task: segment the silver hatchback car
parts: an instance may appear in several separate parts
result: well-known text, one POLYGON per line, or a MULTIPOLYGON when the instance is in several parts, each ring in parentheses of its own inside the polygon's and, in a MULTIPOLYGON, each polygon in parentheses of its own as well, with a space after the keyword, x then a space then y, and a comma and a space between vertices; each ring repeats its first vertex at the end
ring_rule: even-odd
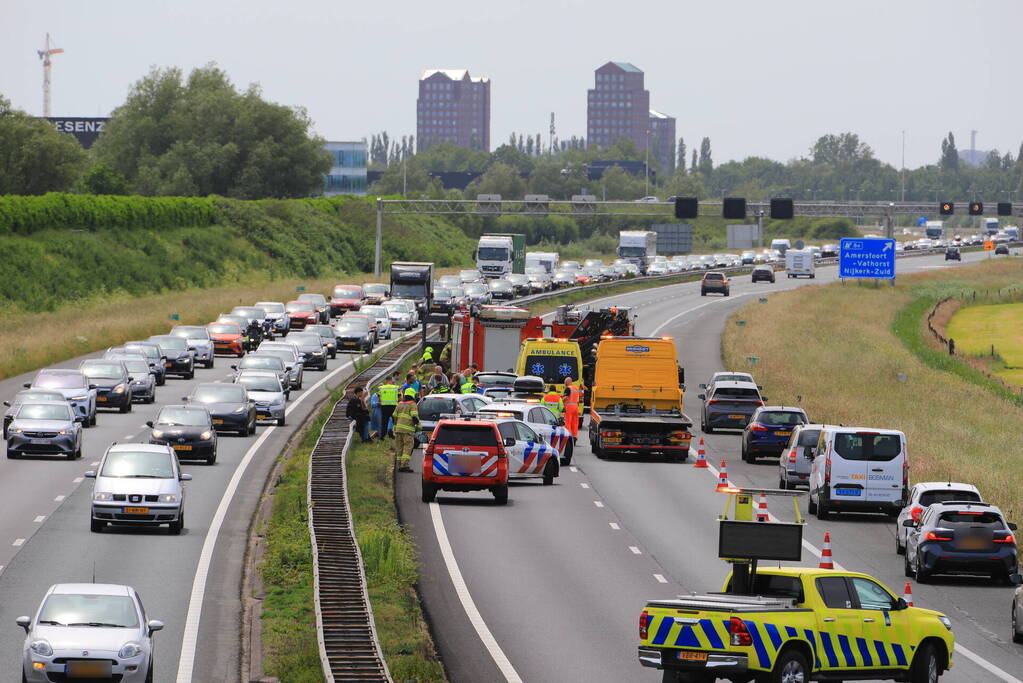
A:
POLYGON ((130 443, 112 445, 105 453, 98 470, 85 472, 85 477, 95 479, 90 527, 93 532, 100 532, 110 523, 148 526, 168 524, 172 535, 179 535, 184 526, 184 504, 185 490, 182 482, 191 480, 192 476, 181 472, 177 456, 170 446, 155 444, 130 443))
POLYGON ((15 622, 27 632, 23 648, 22 681, 26 683, 47 683, 60 680, 115 680, 124 683, 142 683, 152 681, 153 651, 153 634, 164 628, 164 623, 148 619, 138 594, 133 588, 123 585, 86 583, 82 584, 58 584, 50 587, 34 617, 18 616, 15 622))

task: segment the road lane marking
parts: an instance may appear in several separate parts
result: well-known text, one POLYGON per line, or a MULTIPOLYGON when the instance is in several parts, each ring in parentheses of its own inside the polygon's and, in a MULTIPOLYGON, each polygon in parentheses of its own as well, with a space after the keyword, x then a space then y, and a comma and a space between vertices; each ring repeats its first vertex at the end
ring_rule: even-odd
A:
POLYGON ((600 501, 593 501, 595 506, 598 508, 602 508, 604 507, 604 503, 600 501))
POLYGON ((580 482, 580 486, 585 489, 589 489, 590 487, 588 483, 584 482, 580 482))
MULTIPOLYGON (((188 683, 192 682, 199 628, 207 580, 217 540, 228 510, 245 472, 261 446, 278 427, 269 425, 246 452, 237 466, 222 496, 211 522, 203 544, 196 570, 188 605, 183 634, 176 679, 177 683, 188 683)), ((353 361, 348 361, 327 373, 291 402, 286 409, 285 414, 289 414, 306 398, 311 395, 321 386, 340 372, 353 367, 353 361)), ((403 339, 406 335, 401 335, 396 341, 403 339)))
POLYGON ((571 472, 576 473, 574 472, 578 472, 578 468, 574 466, 570 466, 569 468, 571 472))
POLYGON ((612 530, 620 530, 620 527, 618 523, 613 522, 609 522, 609 525, 612 530))
POLYGON ((669 318, 652 331, 649 336, 658 336, 660 331, 677 319, 707 306, 731 299, 735 299, 751 295, 758 292, 747 292, 728 297, 723 297, 718 299, 714 299, 683 311, 669 318))
POLYGON ((25 540, 24 538, 19 538, 14 541, 12 545, 16 547, 19 547, 24 544, 25 540))
POLYGON ((664 584, 668 583, 668 581, 663 575, 659 574, 653 574, 654 578, 660 583, 664 584))
POLYGON ((629 546, 629 549, 633 554, 638 555, 642 554, 640 549, 638 547, 634 546, 629 546))
POLYGON ((40 515, 36 517, 35 516, 34 523, 41 523, 46 519, 46 515, 40 515))
POLYGON ((84 477, 77 477, 72 480, 75 484, 81 483, 84 479, 84 477))
POLYGON ((94 466, 94 467, 99 465, 99 461, 95 461, 95 462, 90 463, 90 466, 94 466))
POLYGON ((66 496, 64 495, 58 495, 54 498, 55 502, 62 502, 65 500, 66 496))
POLYGON ((522 680, 487 626, 472 597, 461 573, 447 535, 438 502, 429 503, 432 521, 442 556, 462 607, 485 647, 508 683, 522 683, 522 680))

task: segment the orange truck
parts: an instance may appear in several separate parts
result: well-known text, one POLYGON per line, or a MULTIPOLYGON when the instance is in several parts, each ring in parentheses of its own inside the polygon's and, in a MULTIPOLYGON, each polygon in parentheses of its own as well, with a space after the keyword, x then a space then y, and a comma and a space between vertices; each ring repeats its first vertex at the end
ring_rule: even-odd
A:
POLYGON ((608 455, 636 455, 659 454, 671 461, 684 461, 687 457, 691 439, 692 420, 683 413, 684 372, 676 361, 676 349, 671 337, 605 337, 597 345, 593 384, 591 388, 589 438, 591 450, 599 458, 608 455))

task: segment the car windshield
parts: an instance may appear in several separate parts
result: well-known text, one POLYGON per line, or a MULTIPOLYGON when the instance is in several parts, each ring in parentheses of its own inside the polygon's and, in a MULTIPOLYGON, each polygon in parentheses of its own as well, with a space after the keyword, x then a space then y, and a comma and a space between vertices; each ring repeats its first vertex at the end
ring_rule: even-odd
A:
POLYGON ((65 400, 62 394, 56 392, 36 391, 30 391, 26 390, 16 394, 13 403, 15 406, 26 402, 43 401, 63 401, 65 400))
POLYGON ((561 356, 534 354, 526 355, 524 366, 527 374, 538 376, 548 383, 563 383, 566 377, 579 378, 580 374, 578 360, 575 356, 567 355, 561 356))
POLYGON ((819 429, 805 429, 800 432, 798 445, 802 447, 807 446, 815 447, 819 441, 820 431, 819 429))
POLYGON ((1001 517, 997 512, 991 511, 958 510, 954 511, 946 511, 941 513, 937 524, 944 527, 975 527, 982 526, 997 529, 1004 528, 1001 517))
POLYGON ((100 627, 137 628, 139 624, 138 612, 133 600, 129 596, 77 594, 51 594, 44 603, 40 611, 37 623, 52 626, 85 626, 100 627))
POLYGON ((933 504, 951 501, 981 501, 980 495, 973 491, 969 491, 949 489, 941 489, 922 492, 919 499, 919 504, 925 508, 933 504))
POLYGON ((724 278, 723 274, 717 273, 709 273, 704 276, 704 280, 723 280, 724 278))
POLYGON ((384 308, 390 312, 409 313, 408 309, 404 303, 394 301, 396 302, 385 302, 383 305, 384 308))
POLYGON ((262 308, 254 307, 235 307, 231 312, 231 314, 247 318, 262 318, 266 315, 262 308))
POLYGON ((368 331, 368 326, 364 321, 352 320, 341 320, 336 323, 335 328, 338 332, 345 334, 360 334, 368 331))
POLYGON ((283 362, 293 362, 295 359, 295 354, 292 350, 277 348, 272 349, 270 348, 263 348, 261 345, 260 352, 262 354, 266 354, 276 356, 283 362))
POLYGON ((336 287, 333 291, 332 297, 337 298, 347 298, 352 299, 361 298, 362 294, 361 290, 356 287, 336 287))
POLYGON ((382 295, 387 295, 387 286, 382 284, 368 284, 363 287, 363 291, 367 294, 382 295))
POLYGON ((199 410, 183 408, 168 407, 161 410, 155 424, 174 426, 206 426, 210 424, 210 419, 204 410, 199 410))
POLYGON ((173 478, 174 473, 170 455, 165 452, 147 452, 114 451, 108 453, 104 461, 100 476, 118 478, 173 478))
POLYGON ((127 344, 123 347, 126 351, 133 352, 139 352, 148 357, 159 357, 160 353, 159 348, 146 344, 127 344))
POLYGON ((714 392, 714 398, 717 399, 723 398, 728 399, 760 399, 759 392, 756 388, 732 387, 717 387, 714 392))
POLYGON ((267 313, 281 313, 285 312, 285 306, 280 303, 267 302, 269 303, 261 303, 256 305, 267 313))
POLYGON ((741 382, 753 382, 752 377, 748 374, 739 373, 735 374, 718 374, 714 376, 713 381, 718 382, 734 381, 741 382))
POLYGON ((266 392, 281 392, 282 390, 279 380, 275 376, 251 375, 243 375, 238 378, 238 383, 246 386, 248 390, 266 392))
POLYGON ((129 373, 131 373, 137 380, 149 373, 150 369, 148 363, 143 360, 124 360, 122 361, 129 373))
POLYGON ((66 405, 58 405, 36 404, 26 403, 22 405, 17 414, 17 420, 64 420, 69 421, 72 419, 69 407, 66 405))
POLYGON ((175 336, 187 339, 207 339, 209 335, 205 327, 195 326, 188 326, 184 327, 177 327, 170 333, 175 336))
POLYGON ((216 322, 219 323, 233 324, 238 325, 239 329, 244 329, 248 327, 249 323, 248 319, 241 316, 229 315, 220 315, 216 322))
POLYGON ((465 291, 470 294, 483 294, 488 291, 486 286, 482 284, 472 283, 474 284, 469 284, 465 287, 465 291))
POLYGON ((840 433, 835 436, 834 445, 834 452, 848 460, 860 460, 891 461, 901 452, 901 439, 898 435, 888 434, 862 433, 840 433))
POLYGON ((420 419, 435 420, 443 413, 455 413, 455 400, 451 398, 433 397, 423 400, 418 407, 418 412, 420 419))
POLYGON ((378 319, 384 319, 388 317, 387 310, 384 306, 362 306, 361 311, 366 315, 378 319))
POLYGON ((322 294, 310 293, 299 295, 298 300, 301 301, 310 302, 316 304, 321 304, 325 302, 325 298, 322 294))
POLYGON ((790 411, 765 411, 760 414, 757 419, 760 423, 764 424, 788 426, 793 426, 803 424, 807 421, 804 415, 801 413, 790 411))
POLYGON ((309 302, 302 301, 300 302, 292 302, 287 304, 286 307, 287 312, 311 312, 316 310, 314 305, 309 302))
POLYGON ((506 374, 480 372, 475 377, 476 381, 479 385, 492 386, 512 386, 516 377, 506 374))
POLYGON ((513 285, 509 282, 504 280, 495 280, 490 283, 490 290, 496 290, 507 291, 511 289, 513 285))
POLYGON ((228 334, 241 335, 241 328, 236 324, 230 323, 216 323, 208 325, 209 332, 213 334, 228 334))
POLYGON ((91 363, 87 362, 82 365, 81 372, 90 378, 117 379, 124 377, 124 371, 123 366, 119 363, 91 363))
POLYGON ((498 445, 495 431, 492 425, 460 425, 444 424, 439 427, 434 441, 437 448, 441 450, 445 448, 454 446, 461 447, 494 447, 498 445))
POLYGON ((81 388, 86 386, 86 381, 84 376, 78 373, 68 374, 60 374, 40 373, 37 377, 34 383, 36 386, 46 388, 81 388))
POLYGON ((304 333, 294 332, 289 335, 288 340, 291 343, 301 346, 321 346, 320 335, 314 332, 302 332, 304 333))
POLYGON ((433 294, 434 300, 441 300, 446 299, 451 297, 451 290, 448 288, 435 288, 433 294))
POLYGON ((263 369, 282 370, 284 366, 280 358, 275 357, 257 356, 248 356, 243 358, 239 364, 239 368, 258 369, 263 369))
POLYGON ((459 272, 459 277, 463 279, 467 278, 474 279, 480 277, 479 271, 474 270, 463 270, 459 272))
POLYGON ((482 261, 505 261, 509 260, 509 252, 507 248, 499 247, 480 247, 478 250, 478 259, 482 261))
POLYGON ((244 389, 234 385, 225 384, 221 386, 214 385, 197 387, 192 395, 192 400, 201 403, 241 403, 247 401, 244 389))
POLYGON ((309 326, 307 330, 315 333, 322 338, 333 339, 334 335, 331 327, 326 325, 309 326))
POLYGON ((153 341, 163 348, 180 351, 186 351, 188 347, 185 339, 179 337, 167 336, 160 336, 152 338, 153 341))

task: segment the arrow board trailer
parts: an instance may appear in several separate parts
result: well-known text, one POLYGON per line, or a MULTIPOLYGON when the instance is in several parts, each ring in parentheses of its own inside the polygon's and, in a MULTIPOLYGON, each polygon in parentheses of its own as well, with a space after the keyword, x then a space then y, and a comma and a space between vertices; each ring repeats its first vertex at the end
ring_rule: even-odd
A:
POLYGON ((785 252, 786 270, 787 276, 790 278, 802 277, 815 278, 815 266, 813 254, 810 250, 794 250, 790 249, 785 252))
POLYGON ((482 306, 475 312, 463 311, 451 316, 451 369, 458 371, 464 370, 474 363, 482 370, 501 371, 513 371, 520 347, 522 330, 530 316, 527 310, 515 307, 493 306, 482 306))

